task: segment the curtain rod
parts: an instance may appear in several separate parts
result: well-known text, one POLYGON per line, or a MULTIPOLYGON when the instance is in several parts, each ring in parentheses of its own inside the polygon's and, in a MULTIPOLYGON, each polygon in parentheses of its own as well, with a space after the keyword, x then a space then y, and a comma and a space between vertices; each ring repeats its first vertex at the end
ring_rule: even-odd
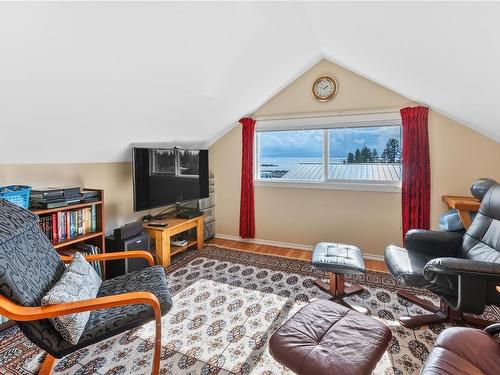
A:
POLYGON ((388 113, 399 113, 401 108, 397 107, 390 108, 366 109, 325 112, 300 113, 290 114, 273 115, 265 116, 260 116, 253 118, 257 121, 262 121, 281 120, 290 119, 313 118, 321 118, 338 116, 359 115, 379 114, 388 113))

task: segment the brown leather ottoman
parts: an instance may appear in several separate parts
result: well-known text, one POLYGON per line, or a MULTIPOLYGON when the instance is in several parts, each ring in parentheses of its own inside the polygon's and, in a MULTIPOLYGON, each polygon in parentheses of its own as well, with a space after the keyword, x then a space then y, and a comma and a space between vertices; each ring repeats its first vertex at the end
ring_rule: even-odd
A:
POLYGON ((372 318, 328 300, 315 300, 304 307, 286 322, 272 335, 269 345, 269 350, 274 359, 298 374, 317 375, 327 374, 336 375, 356 375, 371 374, 387 347, 391 336, 391 330, 380 322, 372 318))

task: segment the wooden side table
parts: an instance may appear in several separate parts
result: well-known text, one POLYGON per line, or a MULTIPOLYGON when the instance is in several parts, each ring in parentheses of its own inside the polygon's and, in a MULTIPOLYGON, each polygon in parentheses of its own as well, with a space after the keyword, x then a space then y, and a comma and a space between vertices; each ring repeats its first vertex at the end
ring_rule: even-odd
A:
POLYGON ((202 250, 204 243, 204 216, 200 216, 192 219, 185 219, 173 217, 165 220, 162 220, 168 225, 164 227, 145 225, 144 226, 145 231, 152 237, 155 242, 156 254, 159 259, 159 262, 162 266, 167 267, 171 264, 171 256, 175 254, 183 251, 190 247, 196 245, 198 250, 202 250), (195 227, 197 231, 197 235, 196 239, 189 239, 187 244, 183 246, 175 246, 170 244, 171 237, 186 231, 195 227))
POLYGON ((471 212, 477 212, 480 206, 480 202, 477 198, 473 197, 460 196, 442 195, 442 201, 447 204, 450 209, 456 209, 463 224, 465 229, 469 228, 472 222, 470 215, 471 212))

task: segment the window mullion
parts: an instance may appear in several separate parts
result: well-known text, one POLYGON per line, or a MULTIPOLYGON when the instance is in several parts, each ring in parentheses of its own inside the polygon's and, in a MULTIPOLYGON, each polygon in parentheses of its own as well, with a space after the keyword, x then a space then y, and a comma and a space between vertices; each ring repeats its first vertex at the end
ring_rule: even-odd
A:
POLYGON ((328 133, 328 129, 323 129, 323 181, 328 181, 329 163, 329 146, 328 133))
POLYGON ((256 131, 254 141, 255 139, 254 146, 254 161, 253 159, 254 165, 254 177, 255 179, 259 179, 261 177, 260 172, 260 163, 261 165, 260 156, 260 155, 259 134, 260 133, 256 131))

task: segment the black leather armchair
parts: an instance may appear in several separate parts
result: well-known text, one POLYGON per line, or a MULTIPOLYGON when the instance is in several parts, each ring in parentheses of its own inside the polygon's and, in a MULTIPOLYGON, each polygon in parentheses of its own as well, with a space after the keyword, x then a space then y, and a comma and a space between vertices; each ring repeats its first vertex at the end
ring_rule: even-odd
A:
POLYGON ((500 296, 494 288, 500 284, 500 185, 496 185, 488 191, 472 224, 463 236, 455 233, 421 230, 412 230, 407 233, 405 240, 406 248, 402 248, 392 245, 387 248, 385 254, 385 261, 392 275, 401 283, 408 286, 428 289, 441 297, 441 305, 437 307, 425 300, 421 299, 406 291, 401 291, 397 295, 433 312, 433 314, 411 317, 402 317, 399 322, 408 327, 412 327, 441 322, 449 319, 462 321, 481 326, 490 323, 463 315, 463 313, 481 314, 487 304, 500 305, 500 296))

